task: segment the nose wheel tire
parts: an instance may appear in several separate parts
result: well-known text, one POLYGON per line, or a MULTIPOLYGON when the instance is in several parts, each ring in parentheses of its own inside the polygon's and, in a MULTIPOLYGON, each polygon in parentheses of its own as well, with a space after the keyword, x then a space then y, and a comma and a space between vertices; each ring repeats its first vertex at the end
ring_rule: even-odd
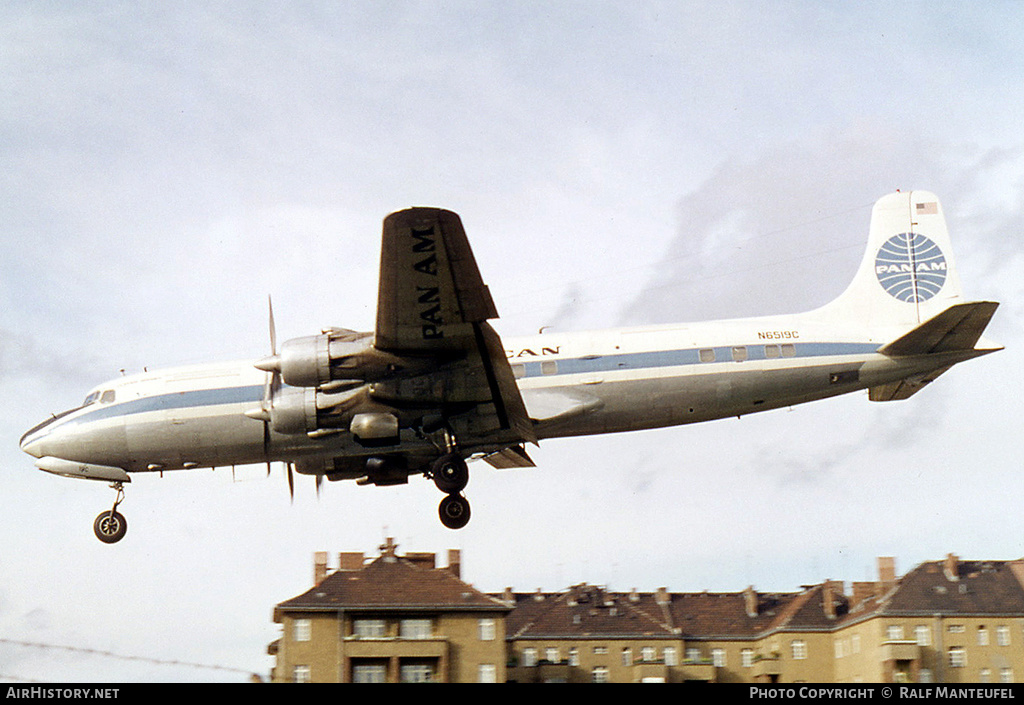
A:
POLYGON ((94 533, 100 541, 110 544, 120 541, 126 533, 127 529, 127 523, 123 515, 116 511, 112 510, 107 510, 98 515, 94 523, 94 533))
POLYGON ((441 502, 439 506, 439 514, 442 524, 449 529, 460 529, 467 525, 470 519, 470 506, 468 500, 460 495, 448 494, 441 502))

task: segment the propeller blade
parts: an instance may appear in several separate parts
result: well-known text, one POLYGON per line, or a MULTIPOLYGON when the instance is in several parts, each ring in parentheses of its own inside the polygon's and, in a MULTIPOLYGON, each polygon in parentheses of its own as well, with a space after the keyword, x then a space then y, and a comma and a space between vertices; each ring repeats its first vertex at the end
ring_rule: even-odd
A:
POLYGON ((271 346, 271 354, 276 356, 276 327, 274 317, 271 294, 268 294, 268 309, 269 327, 271 346))
POLYGON ((294 483, 293 468, 291 463, 286 463, 287 475, 288 483, 289 487, 290 497, 293 502, 294 499, 294 483))

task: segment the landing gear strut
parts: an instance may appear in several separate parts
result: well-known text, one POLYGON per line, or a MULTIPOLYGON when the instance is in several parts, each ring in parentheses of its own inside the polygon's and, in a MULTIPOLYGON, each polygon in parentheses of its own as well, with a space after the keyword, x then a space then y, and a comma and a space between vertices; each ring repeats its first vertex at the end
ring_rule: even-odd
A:
POLYGON ((442 524, 449 529, 459 529, 465 527, 470 518, 470 506, 468 500, 460 494, 468 482, 468 470, 466 460, 457 452, 449 452, 434 461, 431 467, 431 476, 437 488, 446 494, 439 506, 439 514, 442 524))
POLYGON ((97 516, 94 522, 94 533, 100 541, 110 544, 120 541, 127 532, 127 523, 123 515, 116 511, 124 496, 123 486, 121 482, 115 482, 111 486, 117 493, 113 507, 97 516))

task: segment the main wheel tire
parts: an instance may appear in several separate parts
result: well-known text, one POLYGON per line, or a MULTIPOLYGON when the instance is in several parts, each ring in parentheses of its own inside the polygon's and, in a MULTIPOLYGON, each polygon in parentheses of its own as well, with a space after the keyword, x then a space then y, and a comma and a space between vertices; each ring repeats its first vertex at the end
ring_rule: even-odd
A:
POLYGON ((467 462, 458 453, 451 453, 440 457, 432 463, 431 475, 437 488, 447 494, 457 494, 463 490, 469 482, 467 462))
POLYGON ((453 529, 460 529, 466 526, 469 522, 471 513, 468 500, 459 495, 455 495, 449 494, 441 502, 439 506, 439 515, 442 523, 446 528, 453 529))
POLYGON ((123 515, 116 511, 111 510, 102 513, 98 515, 94 523, 94 533, 99 540, 105 543, 112 544, 118 542, 125 536, 127 529, 127 523, 123 515))

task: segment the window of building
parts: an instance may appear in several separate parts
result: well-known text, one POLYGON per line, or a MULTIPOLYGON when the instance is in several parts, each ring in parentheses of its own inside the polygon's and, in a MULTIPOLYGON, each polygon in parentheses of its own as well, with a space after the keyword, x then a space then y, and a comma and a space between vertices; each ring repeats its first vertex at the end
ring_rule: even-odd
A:
POLYGON ((720 648, 714 648, 712 651, 712 662, 715 667, 722 668, 726 667, 726 653, 724 649, 720 648))
POLYGON ((608 653, 607 646, 595 646, 593 649, 593 653, 597 655, 604 655, 608 653))
POLYGON ((931 669, 925 668, 921 668, 919 672, 919 683, 932 683, 933 681, 932 673, 931 669))
POLYGON ((386 628, 384 619, 356 619, 353 623, 353 635, 362 638, 380 638, 386 636, 386 628))
POLYGON ((307 665, 296 665, 293 667, 292 680, 296 683, 311 683, 311 668, 307 665))
POLYGON ((664 661, 666 666, 678 666, 677 655, 677 651, 675 647, 665 647, 663 654, 664 654, 664 661))
POLYGON ((989 645, 989 638, 988 631, 986 627, 982 625, 978 627, 977 636, 977 642, 979 646, 985 646, 989 645))
POLYGON ((1003 667, 1000 671, 1000 683, 1013 683, 1013 672, 1012 668, 1008 667, 1003 667))
POLYGON ((626 647, 622 649, 621 656, 621 662, 623 666, 630 666, 632 663, 632 653, 630 647, 626 647))
POLYGON ((1010 628, 1007 626, 999 626, 996 630, 996 640, 998 646, 1010 646, 1010 628))
POLYGON ((886 637, 888 641, 903 640, 903 627, 900 625, 888 625, 886 631, 886 637))
POLYGON ((641 658, 643 662, 652 662, 657 660, 656 648, 652 646, 646 646, 642 648, 641 654, 641 658))
POLYGON ((352 679, 354 683, 385 683, 387 679, 386 665, 382 663, 370 663, 368 664, 356 664, 353 666, 352 679))
POLYGON ((550 663, 559 663, 559 655, 557 647, 547 647, 545 650, 545 660, 550 663))
POLYGON ((482 641, 493 641, 496 637, 496 624, 494 618, 481 618, 479 621, 479 639, 482 641))
POLYGON ((402 619, 400 623, 400 637, 407 639, 424 639, 432 637, 432 624, 430 619, 424 619, 419 618, 415 619, 402 619))
POLYGON ((964 633, 965 629, 964 625, 960 624, 950 624, 947 629, 949 633, 964 633))
POLYGON ((807 658, 807 646, 805 641, 801 640, 794 640, 791 642, 792 658, 796 660, 802 660, 807 658))
POLYGON ((860 654, 860 634, 853 634, 851 637, 851 650, 853 654, 860 654))
POLYGON ((478 682, 483 683, 497 683, 497 667, 493 664, 480 664, 478 668, 478 682))
POLYGON ((750 648, 741 650, 741 663, 742 667, 747 668, 753 667, 754 663, 754 651, 750 648))
POLYGON ((959 646, 949 647, 948 654, 948 662, 950 667, 955 668, 962 668, 967 666, 967 657, 966 650, 962 647, 959 646))
POLYGON ((991 682, 991 674, 990 669, 986 667, 981 669, 979 673, 979 683, 987 683, 991 682))
POLYGON ((302 618, 294 620, 293 625, 293 640, 299 642, 306 642, 311 640, 311 620, 306 618, 302 618))
POLYGON ((433 681, 433 669, 429 664, 419 663, 403 663, 400 667, 400 682, 405 683, 427 683, 433 681))
POLYGON ((579 657, 579 653, 577 647, 571 647, 569 651, 569 664, 572 666, 580 666, 579 657))
POLYGON ((537 662, 537 650, 532 647, 524 648, 523 655, 523 666, 530 667, 536 666, 537 662))
POLYGON ((931 643, 931 631, 929 627, 925 625, 918 625, 914 627, 915 641, 920 646, 929 646, 931 643))
POLYGON ((700 661, 700 651, 698 647, 687 647, 685 654, 686 661, 691 663, 695 663, 700 661))
POLYGON ((592 682, 597 683, 605 683, 609 682, 609 671, 607 667, 603 666, 595 666, 592 671, 592 682))

